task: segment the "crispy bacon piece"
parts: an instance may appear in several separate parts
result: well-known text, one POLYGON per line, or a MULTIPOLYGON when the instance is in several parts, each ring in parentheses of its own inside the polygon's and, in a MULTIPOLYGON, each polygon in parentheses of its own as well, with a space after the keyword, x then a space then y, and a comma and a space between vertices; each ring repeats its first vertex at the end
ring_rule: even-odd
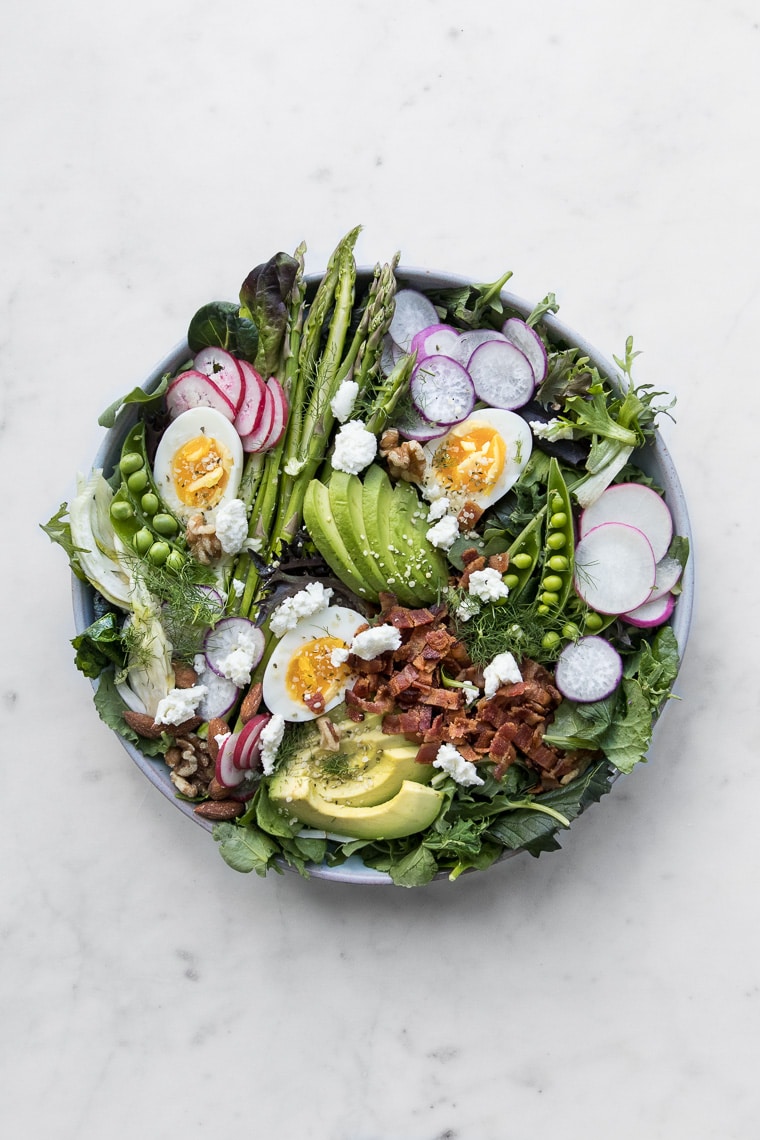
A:
POLYGON ((507 572, 509 565, 509 555, 507 551, 488 556, 488 567, 496 570, 502 575, 507 572))

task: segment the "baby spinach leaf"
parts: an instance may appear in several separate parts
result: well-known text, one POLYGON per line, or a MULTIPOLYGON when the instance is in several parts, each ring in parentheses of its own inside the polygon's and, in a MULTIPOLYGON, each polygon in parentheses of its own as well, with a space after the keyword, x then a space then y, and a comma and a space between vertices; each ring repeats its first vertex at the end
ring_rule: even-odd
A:
POLYGON ((230 867, 242 873, 256 872, 262 878, 272 866, 279 871, 278 866, 272 862, 278 851, 276 842, 252 824, 243 828, 226 822, 216 824, 212 831, 213 839, 218 842, 221 856, 230 867))
POLYGON ((422 842, 410 852, 397 861, 392 861, 389 867, 389 873, 395 885, 400 886, 411 887, 425 884, 433 879, 438 869, 438 865, 434 856, 422 842))
POLYGON ((249 317, 241 316, 239 306, 231 302, 213 301, 201 307, 194 315, 189 324, 187 338, 191 350, 195 353, 206 347, 219 347, 251 363, 255 361, 258 348, 259 335, 257 326, 249 317))
POLYGON ((126 655, 122 642, 119 620, 113 611, 109 611, 100 617, 70 642, 76 651, 75 664, 86 676, 95 679, 106 667, 113 666, 120 670, 125 666, 126 655))

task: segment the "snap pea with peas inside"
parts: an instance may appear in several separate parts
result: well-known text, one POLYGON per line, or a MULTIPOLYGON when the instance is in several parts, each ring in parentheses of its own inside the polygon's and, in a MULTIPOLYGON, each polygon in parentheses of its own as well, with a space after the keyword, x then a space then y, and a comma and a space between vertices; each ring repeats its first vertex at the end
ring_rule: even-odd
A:
POLYGON ((123 543, 141 557, 149 559, 153 564, 179 570, 185 561, 184 538, 181 525, 162 501, 153 477, 147 456, 144 424, 140 423, 130 430, 124 442, 118 467, 122 478, 111 505, 111 518, 116 532, 123 543))

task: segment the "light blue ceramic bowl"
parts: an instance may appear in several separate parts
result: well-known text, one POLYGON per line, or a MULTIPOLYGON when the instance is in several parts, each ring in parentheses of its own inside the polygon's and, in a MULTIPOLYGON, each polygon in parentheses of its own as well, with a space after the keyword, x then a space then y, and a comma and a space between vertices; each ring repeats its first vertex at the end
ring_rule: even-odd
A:
MULTIPOLYGON (((674 521, 675 533, 688 537, 693 552, 682 579, 682 590, 671 620, 683 660, 690 628, 694 591, 694 566, 692 536, 684 493, 668 450, 658 434, 652 447, 634 457, 637 462, 662 487, 674 521)), ((145 777, 189 819, 210 832, 213 825, 196 815, 191 804, 177 798, 167 767, 161 760, 148 759, 120 735, 118 740, 145 777)), ((546 316, 544 324, 553 342, 579 347, 599 371, 613 383, 622 379, 618 367, 583 338, 552 316, 546 316)), ((119 459, 123 439, 138 417, 134 407, 128 407, 121 412, 113 428, 108 431, 93 463, 93 468, 102 468, 107 477, 112 472, 119 459)), ((315 866, 310 869, 313 877, 357 884, 392 884, 389 876, 365 866, 355 855, 339 867, 315 866)), ((423 290, 455 287, 474 283, 472 278, 401 266, 397 270, 397 277, 404 285, 423 290)), ((95 618, 92 589, 72 575, 73 605, 77 634, 86 628, 95 618)), ((147 391, 154 389, 164 374, 173 371, 190 356, 187 341, 182 341, 153 369, 141 386, 147 391)), ((526 316, 533 310, 533 304, 505 290, 501 295, 505 304, 526 316)), ((368 282, 372 274, 371 269, 360 269, 358 273, 359 284, 368 282)), ((312 276, 309 281, 315 286, 320 277, 312 276)), ((505 852, 504 859, 521 852, 505 852)))

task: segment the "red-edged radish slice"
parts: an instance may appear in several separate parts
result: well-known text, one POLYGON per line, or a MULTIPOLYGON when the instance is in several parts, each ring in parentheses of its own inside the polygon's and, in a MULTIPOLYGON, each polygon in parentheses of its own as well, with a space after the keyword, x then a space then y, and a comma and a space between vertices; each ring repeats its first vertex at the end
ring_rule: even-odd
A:
POLYGON ((396 347, 389 333, 386 333, 383 339, 380 361, 380 369, 383 374, 387 376, 391 373, 395 365, 394 348, 396 347))
POLYGON ((210 407, 222 413, 231 423, 234 419, 235 413, 233 405, 228 398, 210 377, 198 370, 188 370, 179 374, 169 385, 165 397, 167 411, 171 419, 175 419, 184 412, 197 407, 210 407))
POLYGON ((287 425, 288 413, 288 403, 286 394, 281 384, 277 378, 272 376, 265 383, 271 393, 273 401, 273 419, 270 431, 261 449, 266 450, 275 446, 280 441, 287 425))
POLYGON ((666 556, 657 563, 654 586, 648 601, 653 602, 671 592, 683 573, 683 567, 677 559, 666 556))
POLYGON ((430 355, 449 355, 456 357, 453 351, 458 344, 461 334, 458 330, 449 325, 443 324, 435 324, 415 334, 411 342, 410 351, 416 353, 417 363, 430 355))
POLYGON ((241 437, 243 451, 247 453, 253 453, 262 449, 262 445, 269 436, 274 419, 275 411, 273 392, 264 384, 264 403, 260 422, 254 431, 247 435, 241 437))
POLYGON ((483 344, 495 341, 505 341, 506 339, 503 333, 492 329, 474 329, 463 332, 453 349, 449 354, 454 359, 468 367, 470 358, 475 350, 483 344))
POLYGON ((450 426, 434 423, 410 406, 393 424, 403 438, 423 442, 432 440, 444 435, 450 430, 450 426))
POLYGON ((655 580, 655 561, 648 538, 638 529, 623 523, 609 522, 590 530, 577 545, 575 552, 574 585, 576 593, 592 609, 605 614, 623 614, 638 607, 648 600, 655 580))
POLYGON ((242 437, 252 434, 258 427, 263 416, 266 392, 265 384, 262 378, 247 361, 239 361, 243 382, 243 395, 241 403, 233 422, 238 434, 242 437))
POLYGON ((535 378, 531 364, 522 351, 507 340, 490 340, 475 349, 468 361, 467 368, 473 383, 477 397, 492 407, 513 411, 529 402, 535 390, 535 378))
POLYGON ((622 615, 622 619, 631 625, 641 628, 653 628, 662 624, 668 620, 672 613, 675 606, 675 599, 673 594, 667 593, 662 596, 650 601, 635 609, 622 615))
POLYGON ((213 670, 208 669, 204 671, 201 683, 208 690, 197 708, 198 714, 206 721, 216 718, 224 718, 234 707, 240 696, 240 690, 232 681, 217 674, 213 670))
POLYGON ((220 743, 215 764, 215 776, 217 780, 223 787, 232 788, 243 782, 247 775, 246 771, 235 767, 233 761, 234 750, 237 742, 238 734, 233 733, 228 736, 220 743))
POLYGON ((649 541, 657 563, 667 554, 673 534, 673 523, 670 511, 663 499, 651 488, 639 483, 620 483, 607 488, 581 515, 579 533, 583 536, 600 525, 611 522, 624 523, 641 531, 649 541))
POLYGON ((618 686, 622 678, 623 665, 620 653, 602 637, 588 636, 566 646, 558 658, 555 669, 555 683, 557 688, 568 700, 578 703, 588 703, 601 700, 610 695, 618 686))
POLYGON ((215 347, 209 347, 202 350, 195 356, 194 363, 195 369, 208 376, 225 395, 230 401, 236 413, 239 409, 244 395, 244 387, 242 375, 238 360, 225 350, 215 347))
POLYGON ((271 718, 265 714, 258 714, 246 723, 238 734, 233 753, 233 765, 240 770, 251 770, 258 766, 259 754, 259 739, 264 728, 271 718))
POLYGON ((412 289, 400 289, 395 296, 394 313, 389 328, 391 339, 405 352, 409 352, 413 337, 422 330, 438 322, 438 314, 432 302, 424 294, 412 289))
POLYGON ((506 320, 502 327, 502 331, 509 341, 522 351, 530 363, 534 373, 536 385, 541 384, 546 377, 547 369, 547 355, 545 347, 538 333, 520 318, 513 317, 506 320))
POLYGON ((207 664, 212 671, 222 677, 227 677, 236 654, 252 669, 260 660, 265 648, 265 638, 262 630, 247 618, 231 616, 217 623, 205 636, 203 650, 207 664))
POLYGON ((441 424, 451 425, 463 421, 472 411, 475 404, 475 393, 472 381, 465 367, 448 356, 436 355, 427 358, 414 367, 410 381, 410 393, 415 409, 428 420, 441 424))

